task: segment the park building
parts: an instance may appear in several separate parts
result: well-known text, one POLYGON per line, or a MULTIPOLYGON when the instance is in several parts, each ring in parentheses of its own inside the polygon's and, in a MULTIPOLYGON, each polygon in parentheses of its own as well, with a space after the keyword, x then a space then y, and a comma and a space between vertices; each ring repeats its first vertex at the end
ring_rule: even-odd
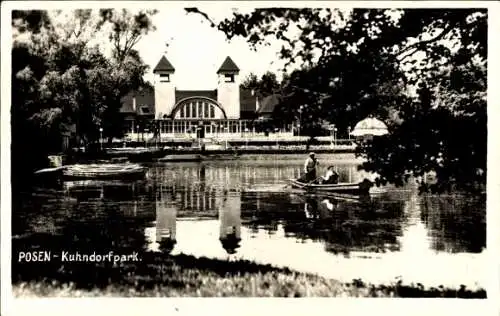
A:
MULTIPOLYGON (((240 69, 228 55, 217 71, 217 83, 213 90, 180 90, 176 88, 176 69, 164 55, 163 55, 153 70, 154 76, 153 86, 148 86, 141 90, 131 93, 124 98, 121 112, 124 116, 129 137, 133 138, 140 133, 153 137, 151 126, 155 125, 160 137, 220 138, 229 135, 233 137, 246 137, 253 135, 267 134, 260 123, 268 119, 277 103, 277 99, 271 96, 260 100, 254 91, 240 87, 240 69)), ((292 135, 292 126, 285 125, 273 132, 292 135)))

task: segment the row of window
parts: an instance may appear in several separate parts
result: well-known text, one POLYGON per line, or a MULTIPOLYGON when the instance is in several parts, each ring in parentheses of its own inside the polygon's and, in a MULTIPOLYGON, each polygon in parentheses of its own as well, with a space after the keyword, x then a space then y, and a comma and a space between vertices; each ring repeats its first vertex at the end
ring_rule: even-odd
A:
MULTIPOLYGON (((200 127, 197 122, 185 121, 175 121, 173 122, 168 122, 165 124, 160 124, 160 133, 192 133, 197 131, 200 127)), ((206 133, 222 133, 226 132, 235 133, 239 132, 239 127, 237 123, 229 124, 226 121, 225 124, 215 125, 207 125, 202 127, 206 133)), ((242 127, 242 131, 249 130, 242 127)))
MULTIPOLYGON (((227 132, 232 133, 245 132, 249 132, 253 126, 248 122, 233 122, 223 121, 221 122, 212 122, 212 124, 203 126, 205 133, 223 133, 227 132)), ((198 121, 160 121, 159 123, 160 133, 192 133, 196 131, 200 126, 198 121)), ((148 123, 135 123, 135 124, 131 121, 126 121, 124 125, 126 129, 131 132, 138 132, 138 126, 149 126, 148 123)), ((149 128, 150 132, 153 128, 149 128)))
POLYGON ((187 103, 183 104, 178 112, 178 117, 183 118, 215 118, 215 106, 210 103, 202 101, 192 101, 187 103))

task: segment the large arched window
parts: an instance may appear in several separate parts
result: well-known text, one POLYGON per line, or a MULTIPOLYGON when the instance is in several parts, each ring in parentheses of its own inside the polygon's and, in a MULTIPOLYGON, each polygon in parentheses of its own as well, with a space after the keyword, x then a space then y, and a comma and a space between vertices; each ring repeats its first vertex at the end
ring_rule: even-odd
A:
POLYGON ((208 98, 195 97, 182 100, 175 106, 172 115, 174 118, 189 119, 209 119, 226 118, 225 112, 222 109, 216 102, 208 98))

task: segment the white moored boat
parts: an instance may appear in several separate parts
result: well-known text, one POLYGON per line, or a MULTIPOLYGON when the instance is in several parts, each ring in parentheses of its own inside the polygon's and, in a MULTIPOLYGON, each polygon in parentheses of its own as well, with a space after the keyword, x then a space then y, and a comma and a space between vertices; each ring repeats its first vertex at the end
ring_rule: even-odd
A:
POLYGON ((118 179, 141 178, 145 176, 146 168, 138 164, 132 164, 126 163, 124 164, 78 164, 65 166, 63 173, 64 180, 72 179, 118 179))

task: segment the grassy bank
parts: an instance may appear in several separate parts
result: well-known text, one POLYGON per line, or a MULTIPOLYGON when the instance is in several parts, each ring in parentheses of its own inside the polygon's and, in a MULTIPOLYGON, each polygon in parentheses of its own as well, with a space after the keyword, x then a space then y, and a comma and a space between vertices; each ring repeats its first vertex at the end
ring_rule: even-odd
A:
POLYGON ((143 261, 137 264, 128 263, 115 266, 111 265, 86 263, 66 265, 52 263, 43 265, 41 270, 33 268, 34 263, 13 267, 13 294, 17 297, 100 297, 104 296, 119 297, 226 297, 230 296, 245 297, 414 297, 439 297, 486 298, 486 291, 471 291, 463 287, 458 289, 436 288, 427 288, 419 284, 412 286, 403 285, 401 281, 392 284, 380 285, 365 284, 362 280, 354 280, 348 284, 334 280, 265 265, 260 265, 247 261, 226 261, 192 257, 185 255, 171 256, 154 253, 145 253, 143 257, 143 261))

